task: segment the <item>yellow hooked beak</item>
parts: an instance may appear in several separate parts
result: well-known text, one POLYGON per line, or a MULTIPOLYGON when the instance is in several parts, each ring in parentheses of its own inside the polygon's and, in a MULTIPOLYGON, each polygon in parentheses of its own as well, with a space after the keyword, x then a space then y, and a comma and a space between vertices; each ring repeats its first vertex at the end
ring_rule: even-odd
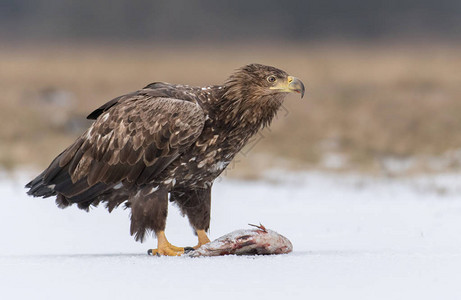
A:
POLYGON ((270 87, 270 89, 277 90, 281 92, 296 92, 301 94, 301 98, 303 98, 305 90, 304 83, 303 85, 302 81, 297 78, 293 76, 288 76, 286 82, 281 82, 276 85, 277 86, 270 87))

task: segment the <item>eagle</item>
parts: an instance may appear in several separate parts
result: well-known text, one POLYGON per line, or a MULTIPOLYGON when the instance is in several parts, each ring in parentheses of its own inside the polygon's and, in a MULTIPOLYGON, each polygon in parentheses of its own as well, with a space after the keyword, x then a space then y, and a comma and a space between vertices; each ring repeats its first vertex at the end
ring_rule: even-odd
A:
POLYGON ((94 121, 88 129, 52 161, 49 167, 26 185, 28 194, 37 197, 56 197, 57 207, 64 208, 75 204, 81 209, 89 211, 89 207, 104 203, 109 212, 123 204, 131 210, 130 234, 138 241, 143 241, 148 233, 152 232, 157 238, 157 248, 148 250, 149 254, 176 256, 188 251, 192 247, 176 247, 167 240, 165 231, 168 208, 168 201, 175 203, 187 218, 199 240, 194 249, 210 241, 207 234, 210 224, 211 192, 214 180, 223 172, 235 156, 258 131, 270 124, 288 93, 295 92, 303 97, 305 88, 300 80, 275 67, 258 64, 249 64, 237 70, 221 85, 199 87, 161 82, 154 82, 137 91, 115 98, 93 111, 87 118, 94 121))

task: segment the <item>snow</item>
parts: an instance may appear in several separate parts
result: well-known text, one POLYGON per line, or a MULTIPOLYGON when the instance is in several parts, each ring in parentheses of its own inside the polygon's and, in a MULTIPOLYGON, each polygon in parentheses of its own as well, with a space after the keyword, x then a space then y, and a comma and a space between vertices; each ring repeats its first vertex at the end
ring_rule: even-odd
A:
MULTIPOLYGON (((129 211, 117 210, 110 214, 101 207, 87 213, 74 207, 63 210, 58 209, 52 199, 39 199, 26 196, 23 186, 31 176, 16 175, 13 179, 0 175, 1 208, 0 213, 0 299, 137 299, 141 298, 164 299, 177 299, 182 296, 191 299, 231 299, 239 298, 270 299, 461 299, 461 198, 461 175, 452 174, 401 179, 369 178, 356 175, 334 175, 322 173, 290 174, 276 173, 268 175, 266 180, 249 182, 221 179, 214 185, 213 198, 211 240, 235 230, 248 228, 248 223, 265 225, 290 239, 294 247, 294 253, 275 256, 232 256, 195 258, 146 256, 146 249, 154 247, 155 239, 150 239, 144 244, 136 243, 129 235, 129 211)), ((175 207, 170 207, 167 236, 174 245, 195 245, 196 241, 186 219, 182 218, 175 207)))

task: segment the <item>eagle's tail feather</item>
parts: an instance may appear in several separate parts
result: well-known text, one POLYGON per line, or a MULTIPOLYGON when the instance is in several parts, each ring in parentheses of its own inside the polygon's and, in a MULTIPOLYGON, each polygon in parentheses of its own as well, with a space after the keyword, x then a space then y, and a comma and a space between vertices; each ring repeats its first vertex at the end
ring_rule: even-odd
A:
POLYGON ((54 190, 52 186, 48 185, 45 184, 43 180, 44 178, 45 172, 43 172, 31 181, 24 187, 29 188, 29 191, 26 193, 35 197, 41 197, 45 198, 49 197, 54 196, 56 195, 56 191, 54 190))
POLYGON ((83 178, 76 182, 72 182, 71 177, 68 172, 68 166, 60 167, 56 161, 51 164, 49 168, 44 171, 24 187, 28 188, 27 194, 37 197, 41 197, 45 198, 57 195, 56 202, 59 208, 64 208, 76 203, 80 209, 88 210, 91 205, 96 205, 101 201, 107 202, 109 212, 127 199, 128 195, 122 194, 123 200, 116 197, 120 193, 113 195, 109 195, 105 193, 111 186, 101 182, 88 186, 87 178, 83 178), (101 195, 105 196, 106 199, 100 198, 101 195))

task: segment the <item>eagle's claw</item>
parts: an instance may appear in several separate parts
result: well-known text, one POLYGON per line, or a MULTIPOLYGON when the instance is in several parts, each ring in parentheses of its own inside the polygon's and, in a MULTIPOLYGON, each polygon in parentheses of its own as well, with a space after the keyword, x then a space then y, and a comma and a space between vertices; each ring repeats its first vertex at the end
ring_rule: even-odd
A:
POLYGON ((184 253, 188 253, 196 250, 192 247, 184 247, 184 253))

